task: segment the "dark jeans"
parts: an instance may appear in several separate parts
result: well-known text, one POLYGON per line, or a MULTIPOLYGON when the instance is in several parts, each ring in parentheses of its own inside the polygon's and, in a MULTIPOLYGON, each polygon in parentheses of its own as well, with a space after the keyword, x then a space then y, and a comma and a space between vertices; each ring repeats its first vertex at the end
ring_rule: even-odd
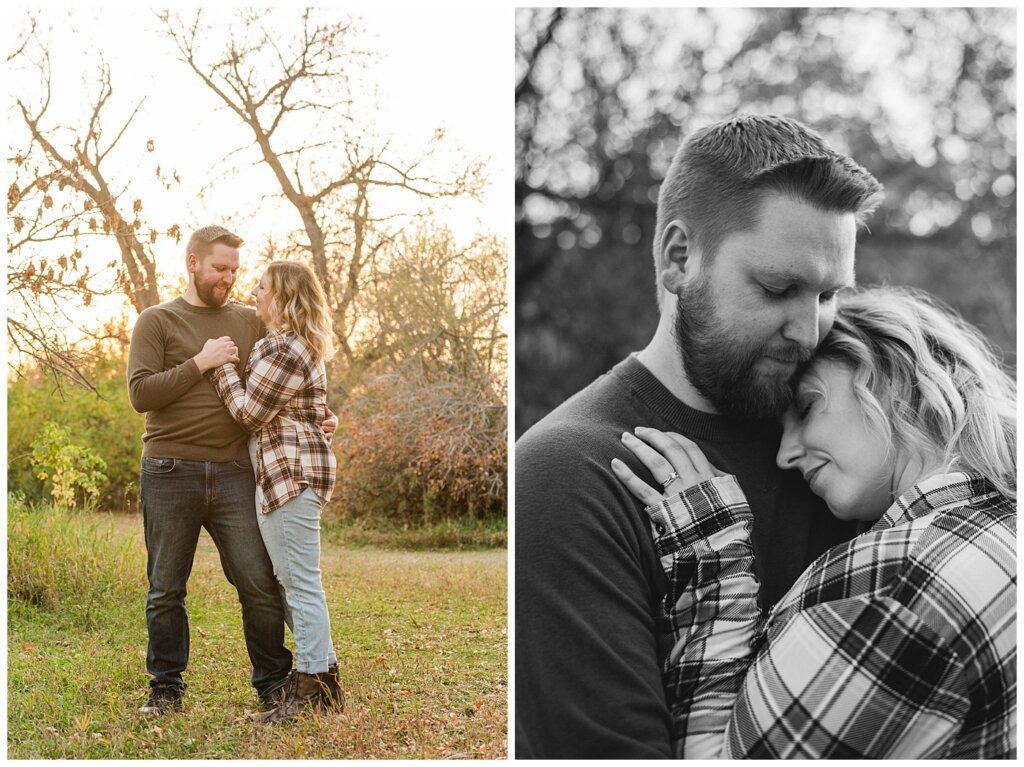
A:
POLYGON ((183 685, 182 675, 189 657, 189 624, 185 605, 186 589, 201 528, 205 527, 216 545, 227 580, 236 588, 241 605, 245 640, 253 671, 251 680, 258 693, 268 692, 281 683, 292 667, 292 653, 284 646, 284 609, 272 565, 264 547, 256 516, 254 474, 249 462, 200 462, 166 458, 143 458, 141 476, 141 494, 148 559, 147 570, 150 585, 146 609, 148 637, 147 670, 152 675, 151 684, 183 685))

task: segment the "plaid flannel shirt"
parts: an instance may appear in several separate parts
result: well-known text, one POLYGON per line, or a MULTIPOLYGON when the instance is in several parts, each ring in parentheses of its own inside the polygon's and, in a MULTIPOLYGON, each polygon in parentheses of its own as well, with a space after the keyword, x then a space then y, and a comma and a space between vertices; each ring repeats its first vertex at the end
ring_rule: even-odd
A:
POLYGON ((1015 757, 1015 505, 980 477, 959 473, 930 477, 901 496, 869 531, 827 552, 811 565, 767 617, 760 614, 750 532, 753 516, 734 477, 716 477, 649 508, 656 546, 670 584, 658 625, 674 642, 663 668, 677 754, 688 758, 1002 758, 1015 757))
POLYGON ((226 363, 212 371, 211 376, 214 386, 234 419, 255 434, 258 441, 256 475, 260 484, 263 513, 270 513, 301 493, 308 486, 326 502, 332 495, 337 461, 320 427, 326 416, 326 374, 323 362, 316 363, 305 341, 292 331, 270 333, 255 344, 246 366, 246 385, 242 384, 234 365, 226 363))

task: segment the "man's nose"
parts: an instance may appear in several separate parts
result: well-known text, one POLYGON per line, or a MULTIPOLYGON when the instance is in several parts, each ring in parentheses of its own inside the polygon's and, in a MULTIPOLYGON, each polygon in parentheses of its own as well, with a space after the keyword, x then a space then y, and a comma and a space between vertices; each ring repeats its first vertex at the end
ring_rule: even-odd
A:
POLYGON ((811 301, 803 302, 793 307, 782 332, 783 337, 798 344, 802 349, 813 351, 819 343, 822 326, 822 319, 819 304, 816 297, 811 301))
POLYGON ((798 438, 796 431, 791 425, 787 424, 784 429, 776 459, 777 466, 781 469, 786 470, 796 468, 795 464, 804 454, 804 449, 798 438))

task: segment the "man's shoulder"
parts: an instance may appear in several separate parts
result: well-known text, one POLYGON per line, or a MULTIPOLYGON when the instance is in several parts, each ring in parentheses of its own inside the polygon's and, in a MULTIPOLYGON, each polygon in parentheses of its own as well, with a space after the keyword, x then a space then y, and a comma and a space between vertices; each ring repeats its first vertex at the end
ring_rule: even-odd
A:
POLYGON ((569 399, 528 430, 515 444, 515 493, 517 556, 531 573, 526 579, 560 581, 571 570, 584 569, 597 562, 616 584, 612 590, 623 589, 632 594, 628 599, 646 600, 662 580, 643 504, 636 500, 611 470, 612 458, 619 458, 641 470, 621 441, 622 433, 644 423, 633 391, 612 370, 569 399))
POLYGON ((612 371, 603 375, 561 404, 526 431, 516 443, 517 460, 554 450, 598 448, 616 443, 622 430, 642 424, 630 422, 638 417, 629 391, 612 371))
POLYGON ((517 515, 527 518, 539 514, 546 516, 556 508, 561 510, 560 516, 617 519, 616 526, 622 522, 621 513, 632 518, 636 505, 610 469, 611 458, 629 459, 629 454, 622 445, 620 439, 622 432, 641 424, 628 390, 611 374, 606 374, 562 404, 529 429, 516 443, 515 459, 517 515))
POLYGON ((145 308, 139 315, 140 319, 144 317, 149 319, 166 316, 170 314, 176 314, 180 313, 180 299, 177 298, 167 301, 145 308))
POLYGON ((134 332, 141 331, 145 332, 151 329, 165 327, 170 323, 174 323, 176 319, 180 318, 182 311, 180 299, 174 299, 145 308, 136 319, 134 332))

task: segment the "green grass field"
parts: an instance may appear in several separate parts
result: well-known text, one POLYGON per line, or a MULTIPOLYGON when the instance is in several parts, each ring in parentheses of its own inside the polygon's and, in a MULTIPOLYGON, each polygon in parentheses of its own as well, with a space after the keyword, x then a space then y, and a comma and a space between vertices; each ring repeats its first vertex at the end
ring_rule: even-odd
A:
POLYGON ((99 550, 96 563, 82 566, 82 552, 44 549, 61 535, 14 515, 9 532, 8 679, 8 759, 61 758, 496 758, 507 756, 507 713, 506 550, 404 551, 347 547, 325 539, 322 566, 347 706, 344 713, 311 716, 297 722, 267 726, 248 722, 244 714, 256 710, 236 595, 223 576, 213 544, 204 532, 189 587, 192 644, 184 712, 152 720, 135 713, 147 695, 144 555, 138 516, 67 522, 80 548, 99 550), (53 586, 53 597, 23 589, 21 580, 49 581, 78 567, 78 586, 53 586))

